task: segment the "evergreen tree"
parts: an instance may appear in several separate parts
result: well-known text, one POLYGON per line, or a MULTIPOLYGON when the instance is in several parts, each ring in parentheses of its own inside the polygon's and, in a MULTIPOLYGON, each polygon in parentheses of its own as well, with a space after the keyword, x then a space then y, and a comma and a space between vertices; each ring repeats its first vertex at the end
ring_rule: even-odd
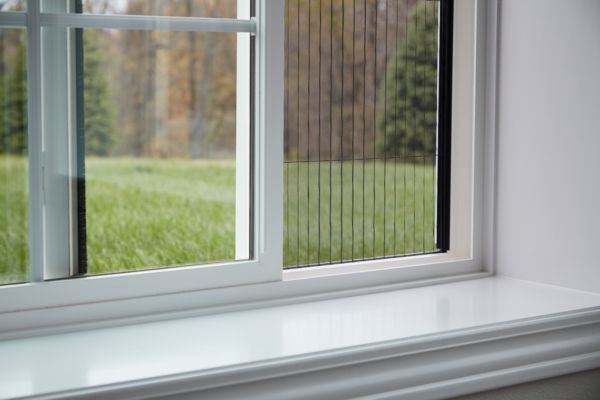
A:
POLYGON ((7 78, 6 76, 8 69, 6 57, 6 43, 5 32, 0 32, 0 155, 7 153, 6 144, 6 127, 7 123, 6 118, 7 113, 5 105, 7 96, 6 86, 7 78))
POLYGON ((387 103, 386 112, 379 115, 379 127, 386 135, 380 134, 380 146, 388 156, 401 155, 431 155, 436 151, 437 99, 437 16, 432 8, 422 3, 412 11, 405 40, 397 44, 395 55, 388 60, 387 79, 382 83, 387 87, 380 92, 387 92, 387 103))
POLYGON ((84 76, 83 80, 84 92, 84 126, 86 155, 107 156, 115 142, 115 122, 113 102, 105 70, 102 64, 102 54, 98 45, 97 31, 85 30, 83 36, 84 58, 84 76))
POLYGON ((25 154, 27 147, 27 96, 26 73, 26 52, 22 37, 20 37, 13 59, 3 77, 2 88, 2 109, 0 116, 2 123, 2 139, 0 145, 0 149, 3 153, 14 154, 25 154))
MULTIPOLYGON (((84 35, 84 79, 83 83, 86 147, 86 153, 90 155, 107 156, 114 142, 115 134, 113 104, 108 84, 102 64, 102 55, 97 44, 96 31, 86 31, 84 35)), ((6 64, 0 78, 0 152, 11 154, 25 154, 27 146, 27 94, 26 59, 26 48, 22 37, 14 54, 6 64)))

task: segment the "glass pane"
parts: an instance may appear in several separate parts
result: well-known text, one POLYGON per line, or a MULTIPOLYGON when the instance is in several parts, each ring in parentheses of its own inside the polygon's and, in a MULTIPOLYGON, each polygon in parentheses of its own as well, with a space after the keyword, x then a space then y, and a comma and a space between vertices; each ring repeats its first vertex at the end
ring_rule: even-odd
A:
POLYGON ((83 10, 88 13, 111 14, 148 15, 171 16, 211 17, 218 18, 237 18, 237 0, 128 0, 83 0, 83 10))
POLYGON ((0 29, 0 36, 0 284, 23 282, 27 280, 28 250, 28 219, 27 172, 27 124, 26 51, 26 36, 24 30, 8 29, 0 29))
POLYGON ((26 0, 0 0, 0 11, 26 11, 26 0))
MULTIPOLYGON (((83 142, 85 150, 85 203, 88 273, 94 274, 160 267, 236 260, 236 51, 237 33, 192 33, 184 32, 86 29, 83 33, 82 57, 83 79, 77 83, 83 98, 83 142)), ((249 123, 242 134, 249 134, 249 123)))
POLYGON ((436 241, 437 130, 438 22, 439 2, 426 0, 381 2, 375 1, 348 3, 286 0, 286 49, 284 204, 284 266, 289 268, 438 252, 436 241))

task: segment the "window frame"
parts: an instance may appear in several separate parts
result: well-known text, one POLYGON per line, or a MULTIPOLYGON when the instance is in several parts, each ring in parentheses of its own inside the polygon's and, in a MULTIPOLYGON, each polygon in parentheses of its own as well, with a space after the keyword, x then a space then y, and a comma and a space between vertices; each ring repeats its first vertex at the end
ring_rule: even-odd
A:
MULTIPOLYGON (((240 261, 235 263, 153 270, 12 285, 0 287, 0 335, 5 332, 69 329, 66 325, 95 323, 122 318, 140 320, 241 309, 384 290, 487 276, 492 274, 493 249, 488 245, 493 232, 493 221, 485 218, 493 202, 493 182, 484 182, 484 177, 493 176, 493 140, 489 138, 492 122, 482 111, 486 107, 488 75, 492 54, 486 51, 485 43, 495 31, 495 21, 488 19, 486 0, 455 1, 452 111, 453 115, 450 250, 446 253, 351 263, 294 270, 283 270, 283 196, 268 196, 283 191, 284 0, 256 0, 256 59, 255 169, 253 177, 256 183, 253 200, 255 205, 254 243, 255 261, 240 261)), ((39 62, 39 48, 35 42, 28 49, 28 62, 39 62)), ((41 16, 28 7, 27 19, 39 22, 41 16)), ((38 137, 33 137, 30 149, 39 149, 38 137)), ((30 181, 30 187, 41 187, 39 177, 30 181)), ((30 224, 31 234, 40 235, 39 227, 30 224)), ((41 129, 39 121, 32 120, 31 130, 41 129)), ((34 165, 40 166, 40 160, 34 160, 34 165)), ((0 14, 0 26, 5 20, 0 14)))
POLYGON ((493 156, 480 157, 484 149, 485 137, 484 114, 480 111, 476 113, 476 98, 485 96, 485 68, 487 68, 485 48, 476 48, 495 27, 494 21, 487 21, 486 12, 486 5, 479 0, 454 1, 451 107, 451 148, 450 207, 449 248, 446 252, 385 259, 366 260, 344 264, 342 272, 338 264, 284 270, 284 280, 293 280, 359 272, 373 272, 387 270, 396 270, 398 272, 388 271, 390 279, 394 281, 401 281, 409 279, 426 279, 454 274, 481 272, 491 272, 488 262, 484 263, 484 256, 482 252, 484 223, 481 213, 483 209, 483 191, 488 190, 483 181, 484 170, 493 168, 493 156))
MULTIPOLYGON (((159 294, 249 284, 281 279, 281 271, 277 268, 278 260, 282 259, 282 249, 276 244, 283 227, 278 227, 271 217, 281 205, 283 201, 266 194, 280 191, 281 174, 275 166, 279 164, 278 149, 283 145, 277 134, 281 122, 274 118, 264 118, 268 114, 280 115, 276 105, 282 103, 276 71, 277 61, 270 58, 267 49, 275 45, 277 24, 255 23, 277 20, 265 3, 256 10, 259 18, 246 20, 191 17, 78 15, 62 13, 68 9, 58 10, 52 2, 50 12, 42 12, 43 0, 29 0, 24 29, 28 30, 28 63, 29 125, 30 211, 29 224, 30 282, 0 287, 0 297, 12 300, 1 302, 0 312, 10 312, 23 309, 91 301, 102 301, 107 293, 122 293, 129 297, 151 296, 159 294), (67 86, 63 81, 57 83, 50 79, 43 79, 44 45, 48 45, 48 34, 41 30, 46 27, 75 28, 157 29, 205 32, 248 32, 253 36, 256 30, 272 33, 259 35, 270 40, 263 40, 254 47, 255 53, 251 59, 246 59, 248 72, 255 72, 257 113, 255 117, 247 120, 246 132, 255 132, 254 144, 257 163, 250 171, 258 185, 252 192, 246 183, 244 195, 254 197, 242 203, 255 205, 252 247, 253 258, 241 261, 157 269, 95 276, 72 277, 64 280, 51 280, 69 276, 68 272, 76 269, 74 258, 73 218, 69 209, 75 209, 71 195, 76 179, 64 176, 76 176, 73 153, 69 151, 69 165, 56 166, 65 155, 62 151, 47 151, 43 142, 55 144, 59 139, 65 148, 75 135, 68 104, 63 104, 60 118, 53 118, 54 113, 44 112, 43 93, 58 90, 60 85, 67 86), (53 137, 57 131, 70 133, 63 138, 53 137), (70 125, 56 130, 56 120, 70 125), (254 70, 249 66, 254 59, 258 65, 254 70), (48 244, 48 238, 56 238, 55 243, 48 244), (273 154, 268 159, 260 154, 273 154), (50 231, 64 234, 49 235, 50 231)), ((248 150, 249 140, 237 149, 238 153, 248 150)), ((5 15, 9 21, 18 15, 22 22, 22 14, 5 15)), ((248 221, 248 211, 241 212, 248 221)), ((68 93, 62 93, 63 97, 71 99, 68 93)))

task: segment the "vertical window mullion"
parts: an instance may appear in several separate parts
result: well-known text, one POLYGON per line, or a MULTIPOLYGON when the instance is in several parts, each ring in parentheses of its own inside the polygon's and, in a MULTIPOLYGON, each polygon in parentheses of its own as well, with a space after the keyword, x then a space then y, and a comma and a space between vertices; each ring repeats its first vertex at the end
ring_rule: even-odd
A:
POLYGON ((44 267, 44 229, 43 216, 44 190, 43 186, 44 164, 43 144, 41 128, 41 99, 39 95, 41 91, 41 49, 40 0, 29 0, 27 7, 27 43, 28 109, 28 123, 29 203, 29 269, 31 282, 38 282, 44 279, 43 271, 44 267))
MULTIPOLYGON (((73 55, 73 32, 70 28, 42 27, 40 31, 41 69, 41 131, 43 140, 44 162, 44 279, 54 279, 68 277, 77 274, 77 263, 74 243, 76 239, 75 200, 76 188, 74 180, 76 153, 75 117, 73 96, 75 89, 73 55)), ((41 12, 64 13, 69 11, 69 0, 41 0, 40 7, 41 12)))
POLYGON ((256 256, 265 272, 273 279, 281 280, 283 257, 283 196, 279 194, 283 192, 283 152, 284 56, 284 27, 285 5, 284 1, 256 0, 257 30, 255 44, 256 81, 255 85, 256 117, 255 125, 256 133, 253 145, 256 156, 256 180, 254 197, 256 202, 255 210, 256 214, 254 227, 256 256))
MULTIPOLYGON (((251 88, 251 41, 250 35, 243 33, 237 33, 237 43, 236 94, 236 190, 236 197, 235 256, 235 260, 243 260, 251 258, 250 250, 251 242, 251 192, 250 179, 252 171, 251 158, 251 139, 252 131, 250 114, 251 110, 250 106, 252 93, 251 88)), ((237 0, 237 17, 241 19, 250 19, 251 9, 250 0, 237 0)))

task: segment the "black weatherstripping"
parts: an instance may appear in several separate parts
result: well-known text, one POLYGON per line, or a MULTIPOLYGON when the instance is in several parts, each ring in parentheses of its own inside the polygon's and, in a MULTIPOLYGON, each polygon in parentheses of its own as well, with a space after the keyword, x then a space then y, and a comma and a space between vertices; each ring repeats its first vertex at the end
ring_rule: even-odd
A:
MULTIPOLYGON (((75 42, 75 50, 74 55, 75 59, 76 115, 76 134, 77 138, 76 173, 77 211, 77 274, 81 276, 87 274, 88 266, 87 260, 86 219, 85 157, 84 98, 84 67, 83 28, 74 28, 75 42)), ((82 0, 75 0, 75 13, 81 14, 83 11, 82 0)))
POLYGON ((450 247, 450 212, 451 190, 450 186, 451 180, 451 157, 452 93, 452 61, 454 0, 440 0, 439 46, 438 99, 438 153, 437 218, 437 228, 436 243, 439 250, 443 252, 448 251, 450 247))
MULTIPOLYGON (((249 168, 249 200, 249 244, 249 259, 255 259, 255 239, 254 235, 255 229, 255 215, 254 211, 255 207, 255 177, 256 131, 255 127, 256 121, 255 119, 256 107, 255 101, 256 97, 256 35, 250 35, 250 70, 249 117, 249 133, 250 137, 249 148, 249 159, 250 163, 249 168)), ((250 0, 250 17, 253 18, 256 16, 256 4, 255 0, 250 0)))

